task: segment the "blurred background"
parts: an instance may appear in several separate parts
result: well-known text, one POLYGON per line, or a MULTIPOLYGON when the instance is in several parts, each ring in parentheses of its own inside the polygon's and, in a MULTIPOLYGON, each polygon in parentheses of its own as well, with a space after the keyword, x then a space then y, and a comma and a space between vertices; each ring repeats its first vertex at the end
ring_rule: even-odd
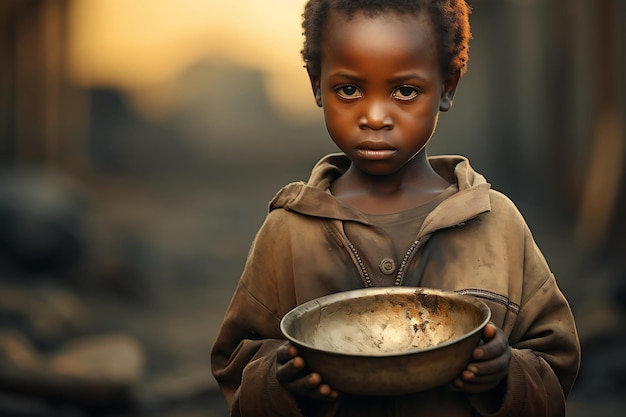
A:
MULTIPOLYGON (((253 238, 266 213, 268 201, 284 183, 306 179, 314 162, 335 148, 325 132, 320 110, 315 106, 300 57, 302 0, 132 0, 1 0, 0 5, 0 416, 226 416, 225 406, 210 372, 209 352, 253 238)), ((465 154, 494 187, 510 196, 520 207, 572 306, 584 347, 580 378, 569 399, 571 416, 622 416, 626 381, 626 217, 626 140, 625 34, 626 2, 618 0, 473 0, 473 37, 469 70, 459 87, 453 111, 442 115, 429 152, 465 154)))

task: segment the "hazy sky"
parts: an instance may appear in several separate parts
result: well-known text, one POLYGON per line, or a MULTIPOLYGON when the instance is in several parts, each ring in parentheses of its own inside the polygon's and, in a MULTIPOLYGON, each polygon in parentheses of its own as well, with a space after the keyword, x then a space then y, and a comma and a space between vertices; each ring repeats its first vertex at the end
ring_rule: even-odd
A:
POLYGON ((80 84, 119 87, 137 94, 173 79, 195 61, 207 56, 222 59, 260 70, 267 74, 266 87, 270 100, 286 117, 305 118, 317 113, 299 53, 302 42, 300 18, 305 0, 99 0, 73 1, 70 17, 69 67, 71 76, 80 84))

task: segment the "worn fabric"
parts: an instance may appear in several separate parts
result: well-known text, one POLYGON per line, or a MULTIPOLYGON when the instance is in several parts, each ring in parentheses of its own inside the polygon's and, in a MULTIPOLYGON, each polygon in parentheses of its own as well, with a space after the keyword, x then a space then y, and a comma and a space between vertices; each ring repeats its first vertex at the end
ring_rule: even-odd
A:
POLYGON ((424 220, 415 239, 413 249, 407 248, 405 263, 399 281, 401 285, 428 287, 461 292, 479 297, 491 308, 493 322, 507 334, 513 352, 503 405, 497 412, 488 414, 489 395, 465 395, 444 387, 412 395, 377 397, 362 397, 342 394, 339 400, 320 403, 298 401, 277 382, 275 374, 276 349, 285 342, 279 328, 280 319, 295 306, 324 295, 364 287, 368 281, 393 285, 398 276, 398 269, 391 275, 382 273, 378 264, 381 256, 394 256, 393 246, 388 236, 367 221, 367 216, 343 204, 330 193, 330 184, 349 167, 349 160, 341 154, 332 154, 322 159, 314 168, 308 181, 289 184, 280 190, 271 202, 266 220, 255 237, 244 269, 212 351, 212 369, 229 405, 232 416, 298 417, 303 415, 356 416, 561 416, 565 415, 565 399, 576 377, 580 359, 580 346, 571 310, 520 212, 506 196, 492 189, 485 179, 471 168, 468 160, 459 156, 429 157, 430 164, 441 176, 458 187, 458 191, 437 205, 424 220), (369 244, 356 247, 347 236, 357 235, 369 244))

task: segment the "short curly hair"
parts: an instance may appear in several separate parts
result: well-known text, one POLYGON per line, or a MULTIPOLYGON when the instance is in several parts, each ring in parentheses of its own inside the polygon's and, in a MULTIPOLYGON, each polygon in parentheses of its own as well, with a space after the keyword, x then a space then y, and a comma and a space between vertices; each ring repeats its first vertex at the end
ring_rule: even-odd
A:
POLYGON ((470 8, 465 0, 309 0, 305 5, 302 24, 304 30, 303 34, 305 38, 302 56, 310 73, 314 75, 319 75, 321 68, 321 56, 320 45, 323 31, 327 21, 330 11, 335 10, 352 16, 357 12, 363 12, 372 16, 384 12, 390 11, 402 14, 412 14, 417 15, 424 12, 428 14, 438 36, 438 44, 439 58, 443 77, 448 78, 458 71, 461 75, 466 72, 469 56, 469 42, 472 37, 469 20, 470 8))

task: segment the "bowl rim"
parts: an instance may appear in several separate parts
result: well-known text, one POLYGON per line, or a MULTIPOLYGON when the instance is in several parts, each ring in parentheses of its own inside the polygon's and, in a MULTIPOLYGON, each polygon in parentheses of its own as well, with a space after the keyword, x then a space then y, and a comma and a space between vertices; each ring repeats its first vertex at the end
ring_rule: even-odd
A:
POLYGON ((288 311, 280 320, 280 330, 284 337, 296 346, 330 355, 362 358, 395 357, 440 349, 457 343, 470 337, 481 331, 491 319, 491 311, 485 302, 475 296, 456 291, 445 290, 423 287, 374 287, 362 288, 334 293, 316 298, 301 304, 288 311), (364 296, 387 295, 394 294, 429 294, 450 297, 465 301, 479 308, 485 317, 483 321, 471 331, 461 336, 431 347, 409 349, 399 352, 388 352, 369 354, 351 353, 322 349, 295 339, 288 331, 287 326, 291 321, 307 312, 316 308, 321 308, 336 301, 353 299, 364 296))

